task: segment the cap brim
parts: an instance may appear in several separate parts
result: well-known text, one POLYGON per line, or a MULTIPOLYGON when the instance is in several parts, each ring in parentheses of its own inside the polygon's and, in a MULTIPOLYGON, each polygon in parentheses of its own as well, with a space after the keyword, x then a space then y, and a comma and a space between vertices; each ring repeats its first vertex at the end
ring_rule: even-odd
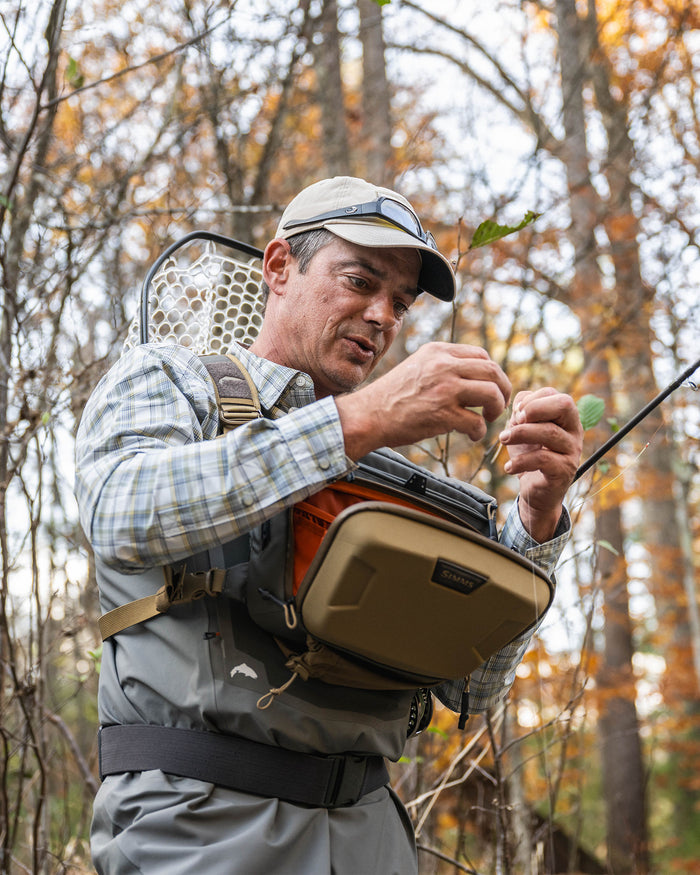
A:
MULTIPOLYGON (((315 227, 323 227, 349 242, 368 247, 394 247, 415 249, 421 251, 422 265, 418 283, 419 289, 444 301, 453 301, 456 291, 455 276, 450 262, 437 251, 417 238, 397 227, 387 223, 365 222, 358 220, 347 222, 329 220, 321 224, 295 229, 295 233, 311 230, 315 227)), ((283 236, 293 236, 288 232, 283 236)))

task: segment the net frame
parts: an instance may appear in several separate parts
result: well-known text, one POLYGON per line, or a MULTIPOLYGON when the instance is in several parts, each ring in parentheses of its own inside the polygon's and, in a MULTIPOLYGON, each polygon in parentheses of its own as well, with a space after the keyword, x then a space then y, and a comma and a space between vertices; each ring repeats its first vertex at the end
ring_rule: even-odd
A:
POLYGON ((196 354, 228 352, 235 342, 249 345, 257 336, 262 325, 264 306, 261 292, 262 278, 262 250, 223 235, 199 230, 185 235, 166 249, 149 269, 141 289, 140 306, 130 325, 124 345, 125 350, 147 342, 175 343, 186 347, 196 354))

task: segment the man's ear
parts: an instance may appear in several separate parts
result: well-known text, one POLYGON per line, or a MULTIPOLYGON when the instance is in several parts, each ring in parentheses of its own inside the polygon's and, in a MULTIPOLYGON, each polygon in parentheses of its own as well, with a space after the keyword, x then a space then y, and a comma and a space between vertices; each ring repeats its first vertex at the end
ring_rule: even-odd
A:
POLYGON ((271 293, 279 295, 284 294, 293 258, 288 241, 277 237, 268 243, 263 254, 263 277, 269 288, 271 293))

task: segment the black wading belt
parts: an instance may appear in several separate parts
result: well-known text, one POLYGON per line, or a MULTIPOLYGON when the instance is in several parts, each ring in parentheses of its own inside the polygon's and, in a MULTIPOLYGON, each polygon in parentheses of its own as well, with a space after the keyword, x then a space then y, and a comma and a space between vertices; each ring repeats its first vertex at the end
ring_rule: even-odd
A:
POLYGON ((294 803, 326 808, 334 808, 354 804, 366 794, 388 783, 389 777, 383 758, 379 756, 332 755, 326 756, 306 754, 229 735, 144 724, 106 726, 99 730, 99 761, 101 778, 114 774, 158 769, 169 774, 197 779, 227 788, 261 796, 274 797, 294 803))

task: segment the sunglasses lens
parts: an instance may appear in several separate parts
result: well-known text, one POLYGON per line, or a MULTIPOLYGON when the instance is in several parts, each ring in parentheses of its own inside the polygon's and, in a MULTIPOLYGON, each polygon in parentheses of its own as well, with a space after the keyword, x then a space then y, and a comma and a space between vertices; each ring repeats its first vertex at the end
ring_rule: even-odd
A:
POLYGON ((418 218, 411 210, 399 203, 388 198, 384 198, 379 201, 379 212, 385 217, 416 237, 420 239, 433 249, 437 251, 438 248, 433 236, 430 232, 426 232, 422 227, 418 218))
POLYGON ((388 219, 416 236, 422 236, 422 229, 416 216, 409 210, 397 202, 389 199, 385 199, 381 201, 381 213, 388 219))

